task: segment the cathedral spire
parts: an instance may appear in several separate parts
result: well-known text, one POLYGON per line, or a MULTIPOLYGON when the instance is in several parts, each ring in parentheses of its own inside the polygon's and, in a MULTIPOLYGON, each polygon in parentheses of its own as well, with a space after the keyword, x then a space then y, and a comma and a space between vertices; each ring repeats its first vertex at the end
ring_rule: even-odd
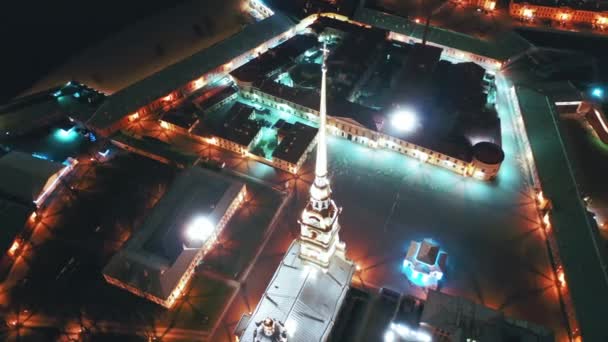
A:
POLYGON ((338 222, 340 210, 331 198, 331 190, 328 175, 326 125, 327 116, 326 107, 326 82, 328 49, 324 43, 323 47, 322 74, 320 98, 320 117, 316 156, 315 173, 315 178, 310 190, 310 201, 304 210, 300 221, 301 229, 300 242, 301 240, 300 257, 316 264, 326 269, 329 265, 331 258, 337 256, 346 260, 344 243, 340 241, 339 234, 340 226, 338 222))
POLYGON ((317 145, 315 171, 315 179, 310 191, 312 204, 315 209, 320 210, 327 209, 329 205, 331 192, 327 175, 327 150, 326 127, 327 114, 326 111, 326 86, 327 62, 328 50, 325 42, 322 49, 323 53, 322 64, 322 75, 320 97, 320 117, 319 130, 317 140, 317 145))
POLYGON ((328 49, 324 43, 323 47, 322 72, 322 78, 320 98, 320 122, 318 140, 318 145, 316 158, 315 177, 318 178, 326 178, 327 174, 327 158, 326 135, 326 119, 327 115, 326 110, 326 82, 327 66, 326 61, 328 53, 328 49))

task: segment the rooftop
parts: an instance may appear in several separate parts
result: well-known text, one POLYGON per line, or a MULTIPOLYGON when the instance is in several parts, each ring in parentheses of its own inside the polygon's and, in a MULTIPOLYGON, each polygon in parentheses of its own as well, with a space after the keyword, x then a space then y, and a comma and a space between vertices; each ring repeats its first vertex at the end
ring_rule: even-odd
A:
POLYGON ((24 227, 28 217, 31 213, 31 207, 22 205, 18 203, 0 198, 0 222, 2 222, 2 229, 0 229, 0 253, 6 253, 17 235, 21 232, 24 227))
POLYGON ((194 125, 199 118, 196 112, 197 108, 191 104, 186 106, 182 106, 167 113, 162 116, 161 120, 183 128, 188 129, 194 125))
MULTIPOLYGON (((444 29, 430 25, 427 38, 429 42, 446 46, 483 56, 499 60, 505 60, 512 56, 516 55, 529 49, 532 45, 527 41, 515 33, 511 32, 504 32, 487 40, 483 40, 475 37, 457 32, 444 29)), ((354 19, 358 21, 391 31, 422 39, 425 24, 418 24, 406 18, 362 7, 355 14, 354 19)))
POLYGON ((217 104, 228 98, 238 92, 237 88, 233 86, 229 86, 224 88, 217 88, 205 93, 198 97, 193 100, 194 104, 203 111, 205 111, 217 104))
POLYGON ((188 168, 179 175, 142 224, 125 245, 110 261, 104 268, 103 273, 163 300, 167 299, 193 261, 199 250, 198 248, 188 249, 184 247, 189 244, 185 230, 186 226, 196 218, 205 217, 216 227, 244 185, 214 173, 198 168, 188 168))
POLYGON ((547 329, 528 322, 515 321, 504 317, 503 313, 475 303, 461 297, 451 296, 434 290, 430 290, 423 308, 422 315, 420 319, 421 325, 439 329, 449 334, 456 340, 462 340, 470 338, 479 341, 530 341, 545 342, 554 341, 553 333, 547 329))
POLYGON ((592 221, 582 200, 582 195, 578 187, 577 178, 580 172, 568 153, 571 148, 567 140, 562 139, 563 131, 551 100, 543 94, 530 88, 517 87, 517 94, 535 162, 545 195, 552 203, 552 221, 560 256, 565 270, 566 281, 584 340, 604 340, 608 338, 608 332, 603 328, 604 324, 602 317, 608 316, 608 278, 606 266, 606 252, 600 244, 596 223, 592 221))
POLYGON ((198 158, 198 156, 193 154, 187 154, 174 149, 171 145, 154 138, 145 136, 140 139, 130 135, 124 134, 123 132, 119 132, 111 136, 111 141, 115 144, 124 144, 135 150, 136 153, 143 154, 147 156, 150 154, 174 163, 179 166, 192 166, 198 158))
POLYGON ((238 80, 246 82, 252 82, 266 77, 275 71, 284 67, 292 62, 306 51, 318 45, 318 41, 316 36, 308 34, 298 34, 276 47, 267 51, 261 55, 233 71, 231 75, 238 80))
POLYGON ((12 151, 0 158, 0 196, 16 201, 25 205, 31 205, 43 190, 51 178, 64 168, 63 164, 38 158, 26 153, 12 151))
POLYGON ((237 143, 244 146, 248 146, 259 132, 262 126, 257 121, 249 119, 254 110, 254 108, 236 101, 225 115, 224 119, 219 127, 212 127, 212 133, 220 137, 237 143))
POLYGON ((0 130, 1 138, 5 138, 5 134, 4 130, 10 131, 10 136, 14 136, 27 131, 37 126, 43 126, 56 121, 70 117, 78 121, 84 120, 90 117, 93 113, 104 100, 106 96, 97 91, 77 82, 71 82, 58 86, 30 95, 18 98, 6 104, 0 106, 0 130))
POLYGON ((318 129, 298 122, 296 122, 290 129, 274 151, 272 156, 289 162, 295 164, 306 150, 310 144, 316 137, 318 129))
POLYGON ((111 95, 88 122, 91 126, 102 129, 107 128, 119 120, 151 102, 182 86, 232 59, 270 39, 289 30, 294 23, 284 15, 278 13, 270 17, 249 26, 229 38, 218 43, 131 85, 111 95))
POLYGON ((253 342, 253 333, 256 323, 269 317, 284 322, 288 332, 289 342, 303 342, 324 341, 330 333, 349 287, 355 268, 354 264, 350 263, 335 256, 331 259, 328 271, 324 272, 298 258, 300 244, 297 240, 292 243, 276 271, 267 288, 251 317, 240 339, 241 342, 253 342))
MULTIPOLYGON (((314 90, 288 87, 269 80, 255 82, 254 87, 261 90, 263 92, 316 111, 318 111, 320 100, 320 96, 318 92, 314 90)), ((378 112, 374 110, 359 104, 350 102, 344 99, 328 99, 327 108, 328 115, 352 119, 362 126, 375 130, 377 129, 375 124, 374 117, 378 112)))

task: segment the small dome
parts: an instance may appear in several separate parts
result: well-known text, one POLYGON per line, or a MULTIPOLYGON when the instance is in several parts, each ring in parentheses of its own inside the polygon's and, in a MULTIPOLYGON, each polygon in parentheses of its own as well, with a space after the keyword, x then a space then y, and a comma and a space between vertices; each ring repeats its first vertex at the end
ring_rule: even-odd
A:
POLYGON ((483 163, 491 165, 500 164, 504 159, 504 153, 502 149, 499 145, 489 142, 481 142, 473 145, 473 157, 477 160, 483 163))

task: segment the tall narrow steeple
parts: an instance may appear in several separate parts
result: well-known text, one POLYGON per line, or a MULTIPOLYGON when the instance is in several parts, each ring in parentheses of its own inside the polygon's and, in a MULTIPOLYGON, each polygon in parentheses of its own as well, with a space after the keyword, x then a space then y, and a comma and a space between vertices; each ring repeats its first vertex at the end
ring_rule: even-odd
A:
POLYGON ((331 191, 327 166, 327 150, 326 127, 327 116, 326 109, 326 82, 328 49, 324 43, 323 49, 321 90, 320 95, 320 117, 319 130, 317 138, 317 146, 315 170, 315 178, 310 190, 310 201, 304 210, 300 221, 301 229, 300 242, 301 240, 300 257, 324 268, 328 268, 331 257, 336 255, 345 260, 345 245, 339 239, 340 226, 338 222, 338 216, 341 210, 331 198, 331 191))
POLYGON ((320 120, 317 141, 317 146, 315 170, 315 179, 310 191, 311 196, 311 200, 315 209, 320 210, 327 209, 329 205, 331 192, 327 172, 327 162, 326 121, 327 117, 326 108, 326 82, 327 66, 326 62, 329 51, 324 43, 322 51, 323 51, 322 68, 322 75, 320 97, 320 120))

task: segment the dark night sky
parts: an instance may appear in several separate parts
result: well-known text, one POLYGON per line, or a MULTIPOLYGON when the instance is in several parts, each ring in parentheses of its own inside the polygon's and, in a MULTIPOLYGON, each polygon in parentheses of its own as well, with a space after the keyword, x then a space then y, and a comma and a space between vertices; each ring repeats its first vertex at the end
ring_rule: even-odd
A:
POLYGON ((55 67, 61 64, 80 51, 129 25, 133 21, 174 6, 187 0, 149 0, 144 2, 128 1, 106 0, 101 2, 73 1, 44 1, 23 0, 11 2, 10 8, 4 7, 0 14, 0 36, 2 40, 1 75, 0 103, 4 102, 24 90, 55 67))

